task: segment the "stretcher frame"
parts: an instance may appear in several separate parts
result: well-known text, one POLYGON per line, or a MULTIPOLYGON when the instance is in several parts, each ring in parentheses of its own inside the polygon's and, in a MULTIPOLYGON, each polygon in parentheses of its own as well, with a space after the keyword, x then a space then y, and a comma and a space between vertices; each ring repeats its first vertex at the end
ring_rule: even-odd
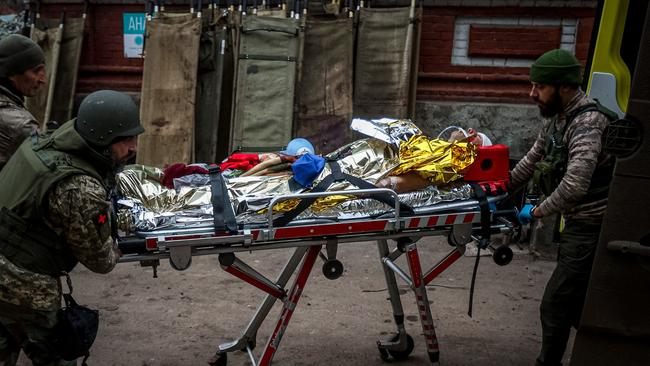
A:
POLYGON ((141 238, 126 240, 123 244, 143 243, 147 250, 121 256, 120 262, 140 261, 144 266, 154 266, 154 271, 160 259, 169 259, 173 269, 184 270, 190 267, 192 256, 207 255, 218 255, 220 265, 223 270, 257 288, 267 294, 240 337, 233 341, 220 344, 209 364, 215 366, 226 366, 228 353, 241 350, 248 353, 252 366, 270 366, 297 305, 317 258, 324 259, 323 272, 328 279, 336 279, 343 274, 343 264, 336 259, 338 245, 359 242, 376 241, 385 277, 397 333, 389 338, 377 342, 381 358, 386 361, 405 359, 414 349, 414 340, 407 334, 404 323, 404 313, 396 280, 397 276, 406 283, 415 295, 429 359, 433 364, 439 361, 439 349, 426 289, 426 285, 447 269, 463 255, 466 244, 474 240, 486 244, 488 238, 480 238, 487 232, 512 234, 516 226, 505 217, 512 214, 510 210, 496 211, 496 204, 506 198, 506 194, 485 197, 485 201, 490 207, 490 228, 481 227, 482 210, 478 199, 447 202, 423 208, 413 208, 414 213, 408 216, 400 215, 400 205, 397 193, 389 189, 379 188, 299 194, 275 197, 269 205, 267 224, 241 228, 235 233, 218 232, 209 227, 187 228, 140 233, 141 238), (336 222, 318 219, 297 220, 283 227, 273 227, 273 207, 278 202, 297 198, 320 197, 340 194, 353 195, 360 197, 388 194, 396 198, 392 212, 372 219, 353 219, 336 222), (237 257, 236 252, 277 249, 280 248, 296 248, 276 279, 271 280, 237 257), (454 246, 448 254, 424 272, 416 243, 421 237, 447 235, 449 243, 454 246), (260 357, 256 360, 253 353, 259 328, 278 299, 283 303, 281 313, 260 357), (395 261, 405 253, 409 272, 400 268, 395 261), (295 272, 294 280, 289 289, 284 288, 295 272), (395 241, 397 245, 391 250, 388 244, 389 239, 395 241))

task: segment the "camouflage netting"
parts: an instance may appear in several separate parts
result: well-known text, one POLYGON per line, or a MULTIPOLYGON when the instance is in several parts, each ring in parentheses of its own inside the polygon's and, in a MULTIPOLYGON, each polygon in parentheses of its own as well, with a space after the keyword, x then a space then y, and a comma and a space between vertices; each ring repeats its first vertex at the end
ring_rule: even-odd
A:
POLYGON ((22 30, 23 24, 23 13, 18 14, 0 15, 0 40, 6 36, 11 34, 18 33, 22 30))

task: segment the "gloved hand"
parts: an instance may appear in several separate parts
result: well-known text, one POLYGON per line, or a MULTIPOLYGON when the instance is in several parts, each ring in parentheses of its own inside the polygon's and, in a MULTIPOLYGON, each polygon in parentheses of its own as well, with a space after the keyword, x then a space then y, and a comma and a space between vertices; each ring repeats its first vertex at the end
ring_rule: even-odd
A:
POLYGON ((521 224, 524 225, 529 224, 534 218, 532 215, 532 210, 535 206, 531 204, 525 204, 520 211, 518 215, 518 219, 521 224))

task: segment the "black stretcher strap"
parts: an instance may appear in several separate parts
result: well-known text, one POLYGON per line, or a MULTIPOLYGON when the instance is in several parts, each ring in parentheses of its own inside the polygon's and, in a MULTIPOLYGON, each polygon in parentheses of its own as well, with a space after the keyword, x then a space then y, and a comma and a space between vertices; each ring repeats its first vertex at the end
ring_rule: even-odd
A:
MULTIPOLYGON (((315 186, 311 190, 311 192, 325 192, 334 182, 347 181, 360 189, 376 189, 376 186, 362 179, 343 172, 342 172, 338 163, 334 161, 328 162, 331 173, 315 186)), ((301 213, 314 203, 320 197, 309 197, 301 200, 297 207, 287 212, 282 216, 274 220, 273 225, 278 227, 285 226, 297 217, 301 213)), ((394 197, 387 193, 382 193, 368 197, 394 207, 395 203, 394 197)), ((400 206, 400 213, 404 212, 410 214, 414 213, 413 209, 409 206, 402 203, 400 206)))
POLYGON ((222 230, 226 230, 232 232, 237 232, 238 229, 235 217, 224 180, 219 166, 209 168, 210 179, 211 183, 211 200, 213 208, 213 218, 215 231, 222 230))
POLYGON ((478 267, 480 260, 480 253, 481 249, 485 249, 489 244, 489 240, 491 235, 491 214, 486 193, 480 185, 476 183, 469 183, 473 190, 476 198, 478 200, 481 213, 481 236, 480 240, 477 244, 477 253, 472 275, 468 311, 468 315, 472 318, 473 306, 473 298, 478 267))
MULTIPOLYGON (((491 234, 491 214, 488 200, 487 199, 487 195, 483 189, 479 184, 475 183, 469 183, 473 190, 476 198, 478 200, 481 213, 481 238, 485 240, 485 241, 489 241, 491 234)), ((484 247, 480 249, 486 249, 484 247)))

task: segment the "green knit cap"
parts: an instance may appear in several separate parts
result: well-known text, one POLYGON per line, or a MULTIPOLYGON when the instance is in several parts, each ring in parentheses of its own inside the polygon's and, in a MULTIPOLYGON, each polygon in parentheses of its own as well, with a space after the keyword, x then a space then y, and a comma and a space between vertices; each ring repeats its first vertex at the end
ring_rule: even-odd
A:
POLYGON ((580 64, 576 57, 568 51, 561 49, 555 49, 545 53, 536 60, 531 67, 530 72, 530 81, 542 84, 561 85, 580 85, 582 80, 580 68, 580 64))
POLYGON ((5 77, 20 74, 45 62, 44 55, 41 47, 29 38, 22 35, 12 34, 0 40, 0 77, 5 77))

